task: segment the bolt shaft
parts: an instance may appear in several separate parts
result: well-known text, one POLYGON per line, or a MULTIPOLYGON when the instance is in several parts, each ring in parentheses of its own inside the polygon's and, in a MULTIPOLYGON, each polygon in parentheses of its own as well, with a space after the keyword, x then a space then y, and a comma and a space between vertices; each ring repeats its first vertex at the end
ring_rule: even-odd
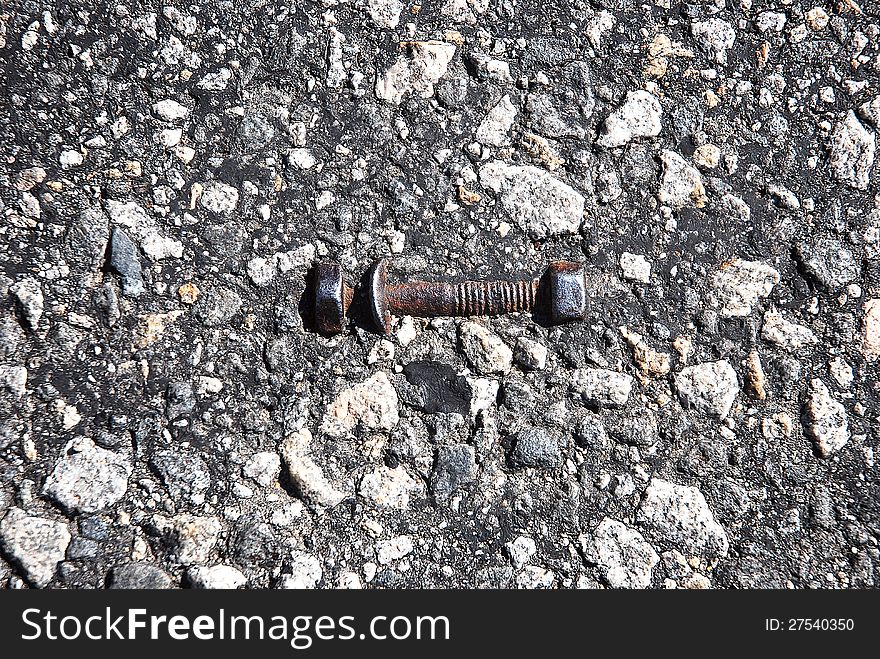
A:
POLYGON ((489 316, 515 312, 531 311, 535 306, 539 283, 539 279, 512 281, 468 281, 457 283, 427 282, 420 281, 390 286, 386 289, 388 309, 398 314, 422 317, 441 316, 489 316))

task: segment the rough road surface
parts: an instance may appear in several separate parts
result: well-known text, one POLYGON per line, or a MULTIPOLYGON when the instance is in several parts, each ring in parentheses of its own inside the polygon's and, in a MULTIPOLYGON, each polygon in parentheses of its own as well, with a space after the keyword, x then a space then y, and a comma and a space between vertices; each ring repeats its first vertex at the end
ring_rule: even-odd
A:
POLYGON ((0 12, 0 584, 20 587, 873 587, 878 581, 880 389, 880 201, 876 157, 880 104, 880 34, 876 3, 863 0, 648 2, 625 0, 336 0, 284 2, 11 1, 0 12), (587 322, 548 329, 524 313, 493 319, 397 319, 387 339, 360 320, 336 338, 316 335, 300 312, 307 271, 320 260, 338 260, 354 283, 376 257, 389 257, 391 278, 461 279, 539 274, 552 259, 584 260, 594 301, 587 322))

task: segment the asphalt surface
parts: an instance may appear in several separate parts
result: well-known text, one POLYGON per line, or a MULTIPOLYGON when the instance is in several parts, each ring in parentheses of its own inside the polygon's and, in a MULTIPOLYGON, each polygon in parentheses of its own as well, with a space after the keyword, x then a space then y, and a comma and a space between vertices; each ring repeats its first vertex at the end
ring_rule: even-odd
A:
POLYGON ((876 586, 880 524, 878 367, 880 352, 880 201, 875 154, 880 111, 880 30, 871 2, 671 2, 506 0, 94 3, 6 2, 0 12, 0 584, 10 588, 196 587, 863 588, 876 586), (493 318, 396 318, 386 338, 357 303, 342 334, 322 337, 309 317, 309 273, 318 262, 337 261, 353 285, 376 258, 387 258, 391 281, 537 277, 556 259, 584 262, 591 305, 586 321, 550 327, 540 311, 493 318))

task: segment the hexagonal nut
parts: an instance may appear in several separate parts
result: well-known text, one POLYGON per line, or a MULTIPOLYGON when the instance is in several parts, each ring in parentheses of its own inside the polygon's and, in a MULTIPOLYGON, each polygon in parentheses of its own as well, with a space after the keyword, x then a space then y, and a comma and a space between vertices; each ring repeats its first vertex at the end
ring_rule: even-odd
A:
POLYGON ((550 264, 546 273, 549 296, 548 309, 550 321, 554 324, 561 324, 585 319, 587 312, 587 296, 584 264, 566 261, 558 261, 550 264))

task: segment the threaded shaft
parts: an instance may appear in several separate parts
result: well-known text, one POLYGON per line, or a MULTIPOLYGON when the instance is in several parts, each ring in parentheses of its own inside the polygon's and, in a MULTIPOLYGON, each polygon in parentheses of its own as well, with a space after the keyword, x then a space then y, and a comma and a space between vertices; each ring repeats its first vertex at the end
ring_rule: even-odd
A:
POLYGON ((467 281, 455 285, 456 316, 488 316, 514 312, 527 311, 533 309, 537 288, 536 281, 467 281))
POLYGON ((515 281, 469 281, 458 283, 426 282, 415 282, 388 287, 386 290, 388 309, 395 313, 422 317, 445 316, 489 316, 513 312, 528 311, 534 308, 539 279, 515 281))

